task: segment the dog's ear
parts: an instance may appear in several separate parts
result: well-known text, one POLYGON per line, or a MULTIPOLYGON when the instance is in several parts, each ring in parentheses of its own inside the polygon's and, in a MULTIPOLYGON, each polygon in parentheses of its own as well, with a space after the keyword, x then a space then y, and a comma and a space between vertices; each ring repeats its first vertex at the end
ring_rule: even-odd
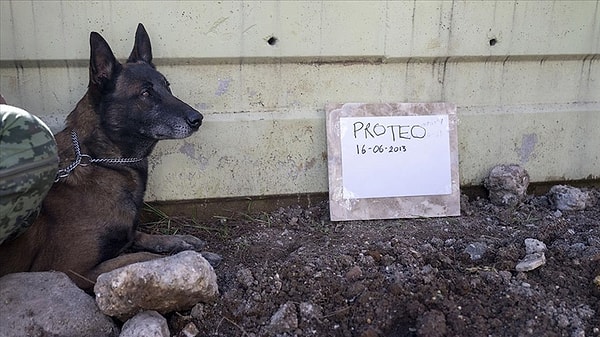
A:
POLYGON ((135 37, 135 41, 133 49, 127 61, 128 62, 135 62, 142 61, 154 66, 152 63, 152 51, 150 39, 143 25, 139 22, 136 32, 135 37))
POLYGON ((90 35, 90 46, 91 50, 90 63, 90 84, 94 84, 100 88, 104 87, 105 83, 113 78, 114 73, 120 65, 116 59, 110 47, 101 35, 93 31, 90 35))

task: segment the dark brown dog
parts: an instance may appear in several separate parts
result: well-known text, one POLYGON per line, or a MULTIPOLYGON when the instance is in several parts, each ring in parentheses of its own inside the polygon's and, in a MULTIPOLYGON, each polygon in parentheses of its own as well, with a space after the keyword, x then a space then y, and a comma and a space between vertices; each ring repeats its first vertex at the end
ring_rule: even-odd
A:
POLYGON ((140 23, 136 31, 134 47, 126 63, 119 63, 107 43, 98 33, 92 32, 90 36, 91 55, 89 72, 90 76, 88 91, 67 118, 65 129, 56 135, 61 166, 60 179, 53 186, 43 203, 40 215, 31 227, 21 236, 0 246, 0 276, 11 272, 53 270, 65 272, 82 288, 90 289, 99 274, 131 263, 157 258, 155 254, 143 252, 120 255, 126 250, 149 251, 155 253, 169 253, 189 249, 200 250, 204 242, 192 236, 147 235, 136 230, 147 181, 148 169, 147 157, 159 140, 188 137, 200 127, 203 115, 172 95, 167 79, 153 66, 150 39, 140 23))

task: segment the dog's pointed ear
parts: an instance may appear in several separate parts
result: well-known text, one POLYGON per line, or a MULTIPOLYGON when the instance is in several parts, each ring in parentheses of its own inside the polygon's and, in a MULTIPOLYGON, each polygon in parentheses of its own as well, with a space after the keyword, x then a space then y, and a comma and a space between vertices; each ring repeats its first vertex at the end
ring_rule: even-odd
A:
POLYGON ((120 65, 116 59, 110 47, 101 35, 93 31, 90 35, 90 50, 91 54, 90 59, 90 78, 91 84, 94 84, 101 88, 102 88, 107 81, 112 79, 115 73, 120 65))
POLYGON ((147 63, 153 66, 152 61, 152 51, 150 39, 143 25, 139 22, 136 32, 135 37, 135 41, 133 49, 127 61, 128 62, 135 62, 142 61, 147 63))

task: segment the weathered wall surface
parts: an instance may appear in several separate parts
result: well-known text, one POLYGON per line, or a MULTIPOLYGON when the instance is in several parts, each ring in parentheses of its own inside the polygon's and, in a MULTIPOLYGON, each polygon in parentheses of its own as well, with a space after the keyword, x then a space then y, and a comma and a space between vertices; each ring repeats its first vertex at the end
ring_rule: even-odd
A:
POLYGON ((39 115, 55 130, 62 128, 62 121, 85 91, 87 83, 88 38, 90 30, 101 32, 121 60, 130 53, 136 24, 143 21, 151 37, 156 65, 169 79, 176 94, 205 114, 205 122, 199 133, 185 140, 162 142, 151 159, 151 179, 147 196, 149 200, 172 200, 327 192, 326 140, 324 106, 330 102, 452 102, 458 106, 460 175, 462 185, 479 185, 491 166, 501 163, 522 163, 535 181, 600 178, 600 1, 215 1, 170 1, 166 2, 120 1, 1 1, 0 6, 0 91, 8 101, 39 115))

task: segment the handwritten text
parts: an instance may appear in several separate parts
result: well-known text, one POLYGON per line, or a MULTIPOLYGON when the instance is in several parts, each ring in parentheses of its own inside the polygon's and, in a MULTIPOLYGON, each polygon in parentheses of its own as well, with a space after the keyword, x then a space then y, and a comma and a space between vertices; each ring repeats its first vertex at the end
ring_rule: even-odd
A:
POLYGON ((426 137, 427 133, 426 128, 420 125, 401 125, 397 124, 385 125, 378 123, 372 124, 368 122, 364 123, 359 121, 353 123, 353 133, 354 139, 371 139, 379 137, 389 137, 393 141, 404 139, 422 139, 426 137))

